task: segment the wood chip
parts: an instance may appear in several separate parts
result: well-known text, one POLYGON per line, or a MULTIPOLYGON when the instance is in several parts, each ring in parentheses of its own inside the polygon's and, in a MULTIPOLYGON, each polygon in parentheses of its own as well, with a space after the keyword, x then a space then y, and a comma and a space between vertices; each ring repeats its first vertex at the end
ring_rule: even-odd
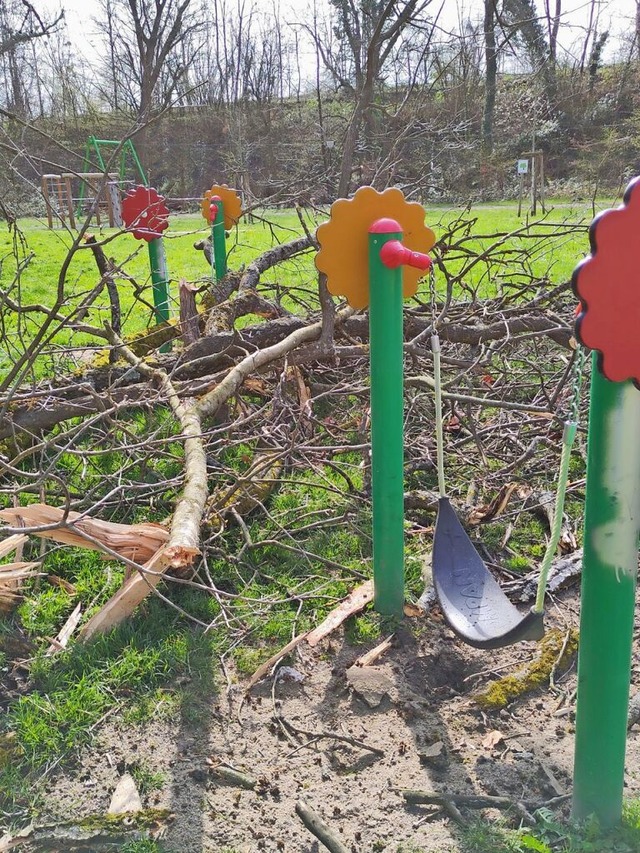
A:
POLYGON ((82 611, 82 604, 78 603, 60 631, 47 650, 46 655, 50 656, 66 647, 70 638, 73 634, 81 619, 82 611))
POLYGON ((112 796, 107 815, 118 815, 134 813, 142 811, 142 805, 141 798, 133 778, 130 774, 125 773, 119 780, 112 796))
POLYGON ((482 740, 482 746, 486 749, 492 750, 501 743, 504 739, 504 734, 497 730, 493 730, 488 732, 482 740))
POLYGON ((0 543, 0 558, 3 558, 20 546, 26 544, 28 537, 23 534, 15 534, 8 537, 1 542, 0 543))
POLYGON ((376 662, 388 649, 392 647, 395 638, 395 634, 392 634, 377 646, 369 651, 365 653, 356 660, 354 665, 361 667, 369 666, 376 662))
POLYGON ((160 549, 143 567, 149 573, 135 572, 97 613, 89 620, 80 633, 80 639, 85 642, 92 638, 95 634, 104 632, 119 624, 132 614, 135 609, 153 588, 157 586, 165 573, 171 565, 171 561, 166 557, 164 549, 160 549))
POLYGON ((280 659, 297 647, 304 639, 308 637, 308 633, 303 633, 292 640, 273 655, 258 668, 251 677, 246 688, 247 693, 254 685, 268 674, 280 659))
POLYGON ((360 611, 368 604, 373 601, 373 581, 367 581, 350 593, 327 617, 324 621, 307 635, 307 641, 313 648, 325 637, 352 615, 360 611))

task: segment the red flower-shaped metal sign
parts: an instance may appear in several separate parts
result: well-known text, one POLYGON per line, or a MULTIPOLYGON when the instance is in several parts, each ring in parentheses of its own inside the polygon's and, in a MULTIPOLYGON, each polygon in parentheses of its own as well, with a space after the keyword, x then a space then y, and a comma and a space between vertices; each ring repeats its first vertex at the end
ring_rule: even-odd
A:
POLYGON ((572 281, 574 289, 581 302, 581 309, 576 322, 577 336, 584 345, 600 352, 599 367, 605 378, 617 382, 631 379, 640 387, 640 178, 636 178, 628 186, 623 203, 619 208, 603 212, 593 222, 590 229, 591 254, 574 271, 572 281))
POLYGON ((165 203, 165 198, 159 194, 154 188, 146 187, 140 185, 129 191, 122 202, 122 217, 126 227, 138 239, 143 239, 149 242, 162 236, 162 232, 168 227, 169 211, 165 203))

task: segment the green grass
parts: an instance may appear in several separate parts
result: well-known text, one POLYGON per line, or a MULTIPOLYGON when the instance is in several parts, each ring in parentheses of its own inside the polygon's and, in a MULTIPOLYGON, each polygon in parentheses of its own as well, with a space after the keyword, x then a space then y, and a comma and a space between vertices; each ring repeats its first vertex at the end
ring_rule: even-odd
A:
MULTIPOLYGON (((22 304, 39 304, 49 307, 55 303, 61 266, 72 246, 75 233, 59 230, 49 230, 41 220, 24 219, 19 224, 24 240, 16 243, 6 228, 0 228, 0 288, 7 290, 12 298, 22 304), (17 280, 14 245, 22 270, 17 280)), ((103 250, 135 280, 136 286, 126 277, 116 277, 121 305, 124 336, 134 335, 155 324, 147 244, 115 229, 88 229, 104 242, 103 250)), ((177 316, 177 284, 180 277, 204 286, 210 277, 210 271, 202 252, 193 249, 193 242, 210 234, 203 217, 192 215, 174 215, 164 238, 170 282, 171 312, 177 316)), ((259 254, 278 242, 284 242, 302 234, 298 216, 288 211, 265 211, 263 220, 233 230, 227 242, 230 269, 238 269, 247 265, 259 254)), ((278 268, 278 286, 268 287, 274 276, 267 273, 262 293, 266 296, 284 296, 283 302, 290 310, 298 310, 309 303, 318 304, 312 287, 315 277, 311 256, 293 259, 278 268)), ((72 256, 63 286, 65 302, 60 311, 70 314, 100 279, 91 250, 82 246, 72 256)), ((103 340, 81 332, 71 333, 63 328, 53 336, 45 349, 46 354, 64 347, 78 351, 103 346, 103 340)), ((110 319, 108 295, 104 289, 83 319, 84 323, 99 328, 110 319)), ((34 313, 22 318, 20 328, 9 311, 4 320, 9 331, 20 330, 25 342, 34 337, 40 325, 42 315, 34 313)), ((41 373, 73 365, 72 354, 58 352, 45 359, 43 352, 41 373)), ((0 378, 9 368, 21 346, 12 342, 12 351, 0 354, 0 378)))
MULTIPOLYGON (((147 705, 158 698, 157 689, 182 674, 189 674, 187 686, 175 689, 171 712, 178 715, 183 705, 190 708, 209 702, 215 692, 213 659, 216 651, 216 638, 212 635, 204 635, 167 609, 159 599, 151 597, 138 610, 135 616, 120 627, 87 645, 75 644, 52 659, 38 651, 31 665, 32 690, 12 703, 2 722, 2 730, 17 734, 17 760, 9 767, 0 768, 0 803, 5 809, 24 800, 24 786, 20 781, 31 778, 32 782, 43 768, 61 759, 70 759, 91 739, 93 729, 104 715, 116 708, 123 713, 127 708, 135 719, 134 708, 147 705)), ((160 783, 159 777, 139 767, 140 778, 149 791, 160 783)))
POLYGON ((123 845, 121 849, 121 853, 162 853, 166 849, 156 841, 151 839, 142 839, 128 842, 123 845))
MULTIPOLYGON (((592 211, 585 206, 561 206, 529 223, 526 216, 518 218, 514 205, 479 205, 467 211, 429 205, 425 218, 440 240, 449 228, 453 230, 446 242, 446 263, 450 275, 459 276, 456 285, 457 296, 485 296, 519 291, 535 277, 557 284, 568 279, 577 262, 589 251, 586 230, 592 211), (477 263, 475 259, 493 245, 499 249, 493 258, 477 263)), ((0 230, 0 286, 23 304, 53 305, 62 263, 72 244, 74 234, 60 230, 50 231, 41 220, 27 219, 19 222, 24 241, 18 241, 6 230, 0 230), (15 275, 14 245, 23 268, 17 281, 15 275)), ((113 229, 89 229, 105 242, 104 251, 126 270, 140 289, 139 294, 129 279, 117 278, 124 322, 123 335, 135 335, 154 323, 147 245, 113 229)), ((165 239, 173 314, 177 313, 177 279, 184 278, 204 286, 210 273, 202 253, 193 249, 194 241, 208 235, 208 226, 199 215, 172 215, 165 239)), ((252 223, 243 222, 232 231, 227 242, 230 270, 240 269, 277 242, 284 242, 303 233, 297 215, 290 211, 266 210, 252 223)), ((305 313, 317 304, 312 253, 279 265, 277 275, 267 271, 261 284, 262 295, 280 300, 288 310, 305 313)), ((61 310, 68 313, 97 284, 99 277, 90 249, 80 247, 71 260, 63 287, 65 302, 61 310)), ((65 347, 80 350, 102 346, 102 341, 85 333, 60 330, 53 337, 44 351, 65 347)), ((110 319, 108 298, 105 290, 89 310, 84 322, 99 328, 110 319)), ((21 320, 21 329, 25 342, 36 334, 41 316, 35 313, 21 320)), ((63 361, 59 352, 45 362, 41 370, 72 364, 68 354, 63 361)), ((13 351, 0 358, 0 378, 20 347, 12 343, 13 351)), ((416 295, 420 301, 428 301, 428 287, 424 282, 416 295)), ((325 218, 321 214, 307 220, 311 230, 325 218)), ((15 318, 6 317, 7 329, 16 328, 15 318)), ((252 321, 246 317, 239 325, 252 321)), ((442 280, 436 284, 442 290, 442 280)))
POLYGON ((480 820, 475 821, 459 833, 462 853, 636 853, 640 848, 640 801, 634 800, 625 803, 622 826, 607 832, 602 831, 594 819, 578 826, 556 819, 550 811, 541 808, 536 814, 537 822, 536 827, 523 829, 509 829, 505 822, 493 823, 480 820))
MULTIPOLYGON (((45 768, 74 758, 104 717, 115 710, 127 726, 143 725, 152 718, 181 719, 196 726, 206 722, 215 688, 213 672, 220 654, 233 661, 241 677, 250 674, 293 636, 317 624, 342 597, 371 573, 371 507, 363 495, 362 453, 342 452, 332 456, 331 463, 288 469, 268 503, 268 514, 247 515, 244 530, 232 524, 212 546, 207 566, 221 596, 168 584, 162 591, 196 621, 214 628, 205 634, 161 600, 151 596, 125 625, 88 645, 75 644, 53 659, 45 656, 49 637, 55 636, 78 600, 84 602, 85 618, 102 605, 123 580, 122 566, 83 550, 55 546, 45 556, 45 571, 73 584, 73 595, 43 580, 31 585, 13 620, 33 643, 32 690, 10 704, 0 730, 17 734, 17 760, 0 769, 0 807, 13 814, 32 809, 38 789, 31 784, 45 768)), ((117 521, 162 520, 171 513, 182 467, 183 445, 175 440, 176 424, 164 408, 115 416, 106 428, 90 428, 72 453, 60 442, 51 443, 38 463, 53 469, 72 498, 95 502, 107 495, 117 471, 124 482, 149 486, 145 500, 117 500, 101 512, 117 521), (137 452, 142 440, 158 449, 154 455, 137 452)), ((502 261, 469 267, 472 258, 491 242, 487 234, 512 232, 523 225, 511 206, 475 207, 470 214, 475 223, 453 232, 447 263, 452 276, 464 269, 457 297, 507 292, 502 261)), ((588 247, 583 229, 554 242, 545 238, 547 225, 539 225, 511 241, 518 280, 548 273, 554 284, 566 279, 588 247), (528 267, 519 251, 537 240, 539 245, 528 267)), ((34 253, 20 280, 22 300, 50 304, 69 238, 31 219, 21 223, 27 243, 22 256, 34 253)), ((296 215, 285 211, 268 211, 264 221, 242 225, 229 237, 230 268, 239 268, 277 241, 285 241, 301 233, 296 215)), ((192 249, 194 240, 208 233, 200 217, 174 217, 165 241, 174 294, 178 276, 204 282, 209 275, 203 254, 192 249)), ((278 298, 290 309, 304 311, 315 304, 313 256, 307 255, 267 275, 262 293, 278 298)), ((314 410, 319 425, 326 416, 345 443, 361 440, 354 425, 365 416, 367 399, 356 395, 329 399, 328 394, 314 410)), ((233 483, 252 461, 255 443, 236 437, 213 450, 217 467, 210 486, 233 483)), ((543 526, 522 512, 509 542, 511 568, 522 570, 544 536, 543 526)), ((118 235, 104 249, 119 262, 132 255, 126 270, 142 284, 148 282, 147 252, 126 235, 118 235)), ((84 249, 73 258, 66 284, 69 305, 98 280, 92 257, 84 249)), ((480 853, 525 850, 523 836, 484 826, 468 844, 480 853)), ((390 630, 383 620, 369 610, 347 624, 347 638, 354 644, 372 644, 390 630)), ((410 597, 422 593, 422 537, 406 537, 406 578, 410 597)), ((133 334, 148 325, 152 313, 135 301, 132 286, 123 279, 120 290, 127 318, 124 333, 133 334)), ((440 234, 456 220, 457 211, 429 208, 426 219, 440 234)), ((498 549, 506 531, 502 521, 481 527, 486 547, 498 549)), ((164 782, 152 769, 138 767, 139 786, 151 790, 164 782)), ((84 320, 99 326, 107 315, 105 294, 84 320)), ((435 473, 419 471, 414 487, 435 487, 435 473)), ((0 276, 0 287, 11 284, 11 262, 5 259, 0 276)), ((10 625, 0 635, 0 665, 12 662, 2 644, 10 625)), ((11 248, 9 235, 0 232, 0 258, 11 248)), ((47 488, 51 503, 64 496, 53 481, 47 488)), ((585 212, 562 208, 562 214, 578 222, 585 212)), ((456 474, 459 481, 473 475, 471 463, 456 474)), ((319 427, 317 441, 336 442, 319 427)), ((550 843, 552 829, 546 827, 540 843, 550 843)), ((88 338, 77 335, 72 345, 85 346, 88 338)), ((70 342, 62 332, 54 342, 64 346, 70 342)), ((24 502, 38 500, 36 494, 23 494, 24 502)), ((429 296, 423 286, 418 298, 429 296)))

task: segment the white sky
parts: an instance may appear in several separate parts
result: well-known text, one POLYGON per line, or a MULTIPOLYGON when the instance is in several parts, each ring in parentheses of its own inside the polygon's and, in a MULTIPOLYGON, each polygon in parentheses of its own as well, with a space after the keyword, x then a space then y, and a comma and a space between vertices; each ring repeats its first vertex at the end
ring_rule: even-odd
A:
MULTIPOLYGON (((64 7, 71 38, 81 52, 90 57, 93 48, 96 44, 95 31, 92 19, 99 14, 98 0, 36 0, 36 7, 53 12, 64 7)), ((636 0, 600 0, 599 32, 609 29, 610 35, 607 56, 618 50, 620 36, 627 34, 633 30, 635 16, 636 0)), ((563 0, 563 24, 560 35, 560 43, 568 52, 576 42, 583 40, 589 15, 590 0, 563 0)), ((481 14, 482 0, 433 0, 432 5, 434 13, 443 1, 444 8, 439 20, 440 25, 447 29, 456 27, 460 20, 467 18, 478 19, 481 14)), ((292 21, 308 18, 313 0, 281 0, 282 15, 285 21, 292 21)), ((255 0, 257 8, 264 4, 265 10, 273 10, 273 0, 255 0)), ((537 0, 538 9, 542 9, 544 0, 537 0)), ((320 8, 324 0, 319 0, 320 8)))

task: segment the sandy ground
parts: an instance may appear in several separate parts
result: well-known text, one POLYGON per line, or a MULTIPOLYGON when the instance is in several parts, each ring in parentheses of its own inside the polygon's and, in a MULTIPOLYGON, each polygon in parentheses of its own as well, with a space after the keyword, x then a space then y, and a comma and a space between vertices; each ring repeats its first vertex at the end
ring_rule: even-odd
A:
MULTIPOLYGON (((516 700, 506 709, 484 714, 472 696, 493 678, 511 672, 535 655, 535 644, 525 643, 496 652, 477 651, 459 643, 435 613, 426 618, 409 620, 389 651, 357 681, 349 669, 363 650, 347 646, 341 628, 313 650, 304 645, 286 661, 294 673, 268 678, 256 686, 240 708, 244 691, 240 683, 211 696, 209 720, 195 729, 185 715, 183 721, 154 722, 136 730, 107 719, 74 769, 51 777, 47 784, 47 821, 106 811, 120 775, 137 764, 164 775, 165 785, 142 799, 145 806, 170 809, 173 817, 159 830, 166 848, 177 853, 279 851, 315 853, 324 849, 296 815, 295 806, 301 800, 324 819, 348 850, 405 853, 450 853, 461 850, 454 820, 438 806, 407 806, 400 792, 404 788, 454 793, 502 795, 531 806, 570 792, 573 755, 575 664, 550 688, 516 700), (238 770, 257 783, 252 790, 219 775, 215 767, 238 770)), ((578 602, 575 588, 551 607, 547 626, 564 631, 577 623, 578 602)), ((629 732, 626 794, 640 796, 640 730, 636 726, 629 732)), ((640 684, 640 656, 635 651, 633 681, 640 684)), ((493 813, 475 812, 491 819, 493 813)))

